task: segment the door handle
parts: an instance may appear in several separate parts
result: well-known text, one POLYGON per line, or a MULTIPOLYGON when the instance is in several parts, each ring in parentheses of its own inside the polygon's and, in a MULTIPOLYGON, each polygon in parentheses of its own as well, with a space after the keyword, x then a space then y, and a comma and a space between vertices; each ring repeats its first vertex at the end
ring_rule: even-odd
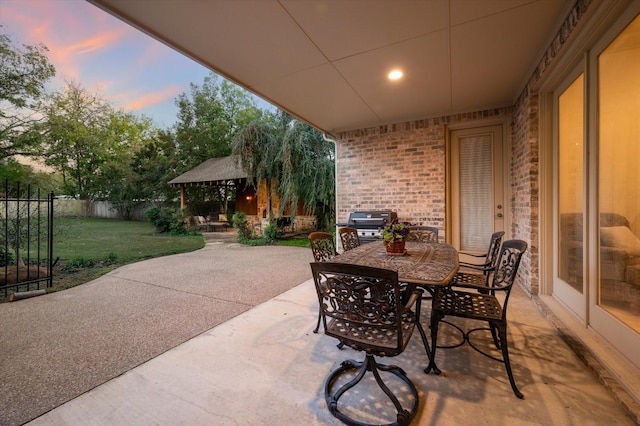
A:
POLYGON ((503 216, 503 214, 502 213, 498 213, 496 216, 499 218, 502 218, 503 216))

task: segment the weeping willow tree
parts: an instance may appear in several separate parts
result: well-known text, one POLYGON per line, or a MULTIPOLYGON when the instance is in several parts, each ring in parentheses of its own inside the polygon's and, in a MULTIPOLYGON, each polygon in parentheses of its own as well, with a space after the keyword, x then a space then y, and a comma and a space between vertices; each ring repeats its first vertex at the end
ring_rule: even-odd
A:
POLYGON ((234 137, 232 146, 233 154, 247 173, 249 182, 254 182, 259 186, 265 184, 267 195, 267 208, 270 218, 274 216, 272 197, 276 194, 280 200, 278 214, 282 216, 285 206, 297 206, 299 200, 303 200, 303 207, 305 214, 312 214, 317 216, 319 224, 327 226, 334 221, 335 197, 335 183, 334 166, 335 156, 333 144, 324 139, 322 133, 305 123, 295 119, 291 115, 279 110, 276 114, 267 114, 251 123, 234 137))

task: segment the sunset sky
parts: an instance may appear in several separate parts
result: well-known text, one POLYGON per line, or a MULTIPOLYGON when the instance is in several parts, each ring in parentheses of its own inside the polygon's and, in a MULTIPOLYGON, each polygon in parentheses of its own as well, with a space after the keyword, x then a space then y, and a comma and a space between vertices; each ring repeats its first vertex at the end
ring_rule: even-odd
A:
MULTIPOLYGON (((84 0, 0 0, 0 32, 9 35, 14 46, 25 44, 30 45, 42 43, 49 49, 48 58, 57 70, 53 88, 60 90, 64 85, 65 79, 71 79, 91 93, 98 92, 113 105, 129 111, 149 116, 162 128, 170 127, 176 120, 177 108, 174 102, 180 93, 189 93, 189 83, 201 85, 209 70, 170 48, 122 22, 84 0)), ((260 100, 258 107, 265 108, 269 105, 260 100)))

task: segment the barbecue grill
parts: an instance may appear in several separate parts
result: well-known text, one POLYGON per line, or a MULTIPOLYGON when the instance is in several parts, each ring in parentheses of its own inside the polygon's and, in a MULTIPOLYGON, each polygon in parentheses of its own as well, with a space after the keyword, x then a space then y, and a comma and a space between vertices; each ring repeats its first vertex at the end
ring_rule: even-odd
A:
POLYGON ((337 224, 340 227, 346 226, 356 228, 361 242, 368 242, 381 239, 381 229, 385 222, 390 222, 397 218, 396 212, 385 210, 379 211, 358 211, 350 213, 349 218, 347 223, 337 224))

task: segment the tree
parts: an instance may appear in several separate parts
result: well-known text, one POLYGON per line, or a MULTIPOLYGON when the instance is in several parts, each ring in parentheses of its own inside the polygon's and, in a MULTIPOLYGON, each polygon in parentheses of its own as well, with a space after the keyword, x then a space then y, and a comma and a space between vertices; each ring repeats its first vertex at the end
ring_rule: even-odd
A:
POLYGON ((93 199, 108 200, 124 219, 132 219, 132 214, 136 208, 146 202, 153 195, 148 192, 148 188, 140 184, 140 179, 135 168, 137 156, 144 146, 150 143, 153 139, 152 123, 149 118, 119 111, 114 111, 110 114, 108 124, 103 135, 103 140, 109 149, 91 184, 93 199))
POLYGON ((296 206, 300 198, 304 201, 304 208, 307 214, 313 213, 318 219, 318 223, 327 227, 335 221, 335 147, 333 143, 326 140, 321 133, 304 122, 295 119, 293 124, 287 128, 281 150, 281 159, 283 167, 280 183, 281 206, 287 205, 296 206))
POLYGON ((57 194, 60 189, 60 183, 55 175, 45 172, 39 171, 28 165, 19 162, 12 158, 7 158, 0 166, 0 185, 5 185, 5 181, 9 186, 9 191, 14 191, 17 185, 27 182, 40 189, 42 193, 47 193, 52 191, 57 194))
POLYGON ((82 199, 93 199, 97 192, 96 183, 107 158, 123 148, 109 134, 112 115, 115 113, 113 107, 97 94, 90 94, 76 83, 67 81, 64 92, 53 95, 46 109, 45 138, 45 164, 52 167, 61 174, 66 194, 76 196, 82 199))
POLYGON ((279 111, 274 115, 268 115, 251 123, 234 138, 233 153, 247 173, 249 182, 254 182, 258 185, 265 184, 267 195, 267 209, 270 216, 274 215, 272 197, 275 192, 280 197, 279 214, 283 214, 284 208, 297 206, 298 200, 302 199, 306 213, 313 213, 325 224, 330 223, 334 208, 334 165, 335 157, 333 144, 326 141, 321 133, 307 124, 299 121, 283 111, 279 111))
POLYGON ((220 82, 215 74, 211 73, 200 86, 192 83, 190 97, 184 93, 179 96, 175 103, 179 107, 178 120, 175 129, 178 148, 177 154, 184 163, 184 171, 188 170, 201 163, 211 158, 221 157, 229 155, 231 151, 231 140, 235 133, 260 114, 247 92, 225 80, 220 82))
POLYGON ((40 135, 33 126, 42 120, 41 107, 41 102, 45 94, 45 83, 55 75, 55 68, 49 63, 46 55, 47 49, 44 45, 24 45, 20 48, 13 46, 10 37, 4 34, 0 34, 0 160, 18 155, 39 155, 40 135))
POLYGON ((146 140, 134 154, 131 165, 135 178, 133 184, 143 192, 148 200, 157 200, 163 202, 174 200, 179 194, 179 190, 167 184, 170 180, 179 175, 176 171, 177 164, 175 136, 172 132, 165 130, 157 130, 152 133, 149 139, 146 140))

